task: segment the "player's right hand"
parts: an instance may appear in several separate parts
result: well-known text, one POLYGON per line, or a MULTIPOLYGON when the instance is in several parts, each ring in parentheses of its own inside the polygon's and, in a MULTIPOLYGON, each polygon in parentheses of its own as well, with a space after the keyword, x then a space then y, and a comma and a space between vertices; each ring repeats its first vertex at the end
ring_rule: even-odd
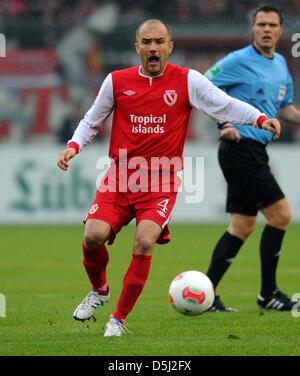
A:
POLYGON ((64 150, 63 150, 59 155, 57 163, 57 166, 63 170, 63 171, 67 171, 69 167, 69 163, 68 165, 69 160, 73 158, 76 154, 76 150, 73 148, 68 148, 64 150))

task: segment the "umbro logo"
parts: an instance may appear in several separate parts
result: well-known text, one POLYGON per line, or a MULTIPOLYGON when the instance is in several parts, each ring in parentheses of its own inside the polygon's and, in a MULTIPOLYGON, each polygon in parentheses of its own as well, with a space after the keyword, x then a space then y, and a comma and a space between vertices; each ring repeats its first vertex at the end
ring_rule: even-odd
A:
POLYGON ((89 214, 93 215, 94 214, 98 211, 99 207, 99 205, 97 204, 93 204, 90 209, 89 214))
POLYGON ((124 95, 131 96, 135 94, 135 91, 129 90, 126 91, 122 93, 126 94, 124 95))

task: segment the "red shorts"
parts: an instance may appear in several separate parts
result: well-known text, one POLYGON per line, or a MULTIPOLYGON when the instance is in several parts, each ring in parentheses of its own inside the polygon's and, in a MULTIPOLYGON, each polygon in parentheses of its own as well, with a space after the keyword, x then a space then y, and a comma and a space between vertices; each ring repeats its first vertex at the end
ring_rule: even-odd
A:
POLYGON ((161 183, 157 192, 118 192, 102 191, 103 180, 101 185, 97 191, 95 198, 84 222, 90 219, 97 219, 107 222, 113 230, 113 234, 109 240, 108 244, 112 244, 115 238, 116 234, 135 217, 137 226, 143 220, 151 220, 158 224, 163 230, 157 242, 159 244, 164 244, 170 241, 168 224, 170 219, 171 213, 176 201, 179 186, 181 182, 179 178, 175 176, 171 184, 171 189, 165 193, 161 183))

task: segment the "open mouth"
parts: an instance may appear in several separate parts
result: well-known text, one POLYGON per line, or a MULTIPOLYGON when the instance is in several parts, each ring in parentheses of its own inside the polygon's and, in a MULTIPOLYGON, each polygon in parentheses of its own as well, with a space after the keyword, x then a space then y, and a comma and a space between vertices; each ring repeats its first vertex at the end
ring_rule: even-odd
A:
POLYGON ((265 36, 261 39, 264 41, 268 41, 266 42, 271 41, 272 41, 272 38, 269 36, 265 36))
POLYGON ((149 64, 155 66, 153 65, 157 65, 157 62, 158 64, 160 60, 159 56, 154 55, 149 57, 148 58, 148 62, 149 64))

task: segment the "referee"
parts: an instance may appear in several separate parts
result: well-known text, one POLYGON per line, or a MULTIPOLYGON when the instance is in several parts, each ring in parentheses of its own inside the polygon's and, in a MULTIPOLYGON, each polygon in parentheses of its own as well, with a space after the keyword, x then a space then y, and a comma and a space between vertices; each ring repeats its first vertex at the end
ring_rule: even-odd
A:
MULTIPOLYGON (((260 246, 261 276, 261 289, 257 299, 257 304, 262 308, 283 311, 290 311, 295 303, 278 288, 276 281, 276 272, 282 244, 291 215, 289 205, 285 196, 270 170, 266 148, 267 144, 272 141, 273 135, 270 131, 262 130, 247 126, 234 125, 228 122, 219 124, 221 136, 221 141, 218 155, 219 163, 228 186, 227 195, 226 211, 231 213, 229 227, 216 244, 207 274, 216 288, 245 241, 255 228, 258 210, 266 217, 266 224, 261 237, 260 246)), ((227 92, 230 96, 235 97, 254 106, 269 117, 273 117, 277 114, 283 120, 295 123, 300 123, 300 113, 293 104, 293 83, 285 60, 283 56, 275 52, 276 45, 283 31, 283 16, 279 10, 272 6, 265 5, 253 11, 252 28, 254 40, 253 44, 229 54, 206 72, 206 76, 217 86, 227 92)), ((232 312, 237 310, 225 306, 217 294, 211 311, 232 312)))

